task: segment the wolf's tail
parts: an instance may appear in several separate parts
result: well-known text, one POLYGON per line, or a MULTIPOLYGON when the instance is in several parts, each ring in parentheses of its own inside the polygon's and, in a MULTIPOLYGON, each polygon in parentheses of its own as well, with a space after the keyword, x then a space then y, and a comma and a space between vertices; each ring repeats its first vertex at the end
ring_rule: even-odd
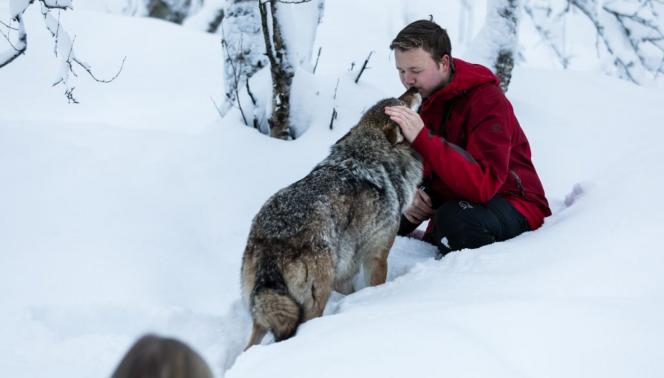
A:
POLYGON ((294 335, 298 326, 302 322, 303 314, 303 308, 293 297, 288 290, 282 274, 274 265, 262 270, 261 277, 257 277, 257 282, 254 288, 251 300, 251 312, 255 325, 259 326, 267 330, 272 331, 276 341, 280 341, 289 338, 294 335))

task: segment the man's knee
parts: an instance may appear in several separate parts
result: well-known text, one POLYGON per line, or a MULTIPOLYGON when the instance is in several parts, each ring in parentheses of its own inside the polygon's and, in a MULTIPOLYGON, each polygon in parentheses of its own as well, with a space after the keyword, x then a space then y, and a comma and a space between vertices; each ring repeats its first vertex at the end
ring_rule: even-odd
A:
POLYGON ((434 219, 434 223, 431 235, 432 242, 437 245, 443 254, 452 251, 467 248, 477 248, 495 241, 495 237, 487 228, 484 223, 484 217, 486 217, 486 210, 481 206, 465 201, 449 201, 440 206, 437 210, 434 219))

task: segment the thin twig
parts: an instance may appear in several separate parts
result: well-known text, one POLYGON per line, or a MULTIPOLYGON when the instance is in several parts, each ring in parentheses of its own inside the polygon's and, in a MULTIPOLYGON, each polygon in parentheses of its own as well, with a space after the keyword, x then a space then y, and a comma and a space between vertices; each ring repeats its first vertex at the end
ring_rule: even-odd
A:
POLYGON ((20 51, 19 48, 16 47, 11 40, 8 35, 2 32, 0 32, 2 35, 7 41, 11 47, 12 48, 16 51, 20 51))
POLYGON ((9 24, 7 24, 0 20, 0 24, 8 29, 9 29, 17 31, 19 29, 13 27, 9 24))
POLYGON ((333 130, 333 126, 334 122, 337 118, 338 112, 337 114, 336 108, 333 108, 333 110, 330 122, 329 129, 332 130, 333 130))
POLYGON ((256 106, 257 103, 255 98, 252 92, 251 91, 248 78, 245 81, 245 86, 248 94, 251 100, 253 105, 256 106))
POLYGON ((72 103, 77 104, 79 103, 77 99, 73 96, 73 92, 75 88, 76 87, 71 87, 65 91, 65 95, 68 100, 68 103, 72 103))
POLYGON ((354 81, 357 84, 361 76, 367 67, 367 66, 372 54, 373 54, 373 51, 371 51, 368 56, 364 62, 360 71, 354 81))
POLYGON ((313 68, 313 73, 315 74, 321 53, 322 47, 319 47, 318 51, 317 56, 314 67, 313 68))
POLYGON ((210 96, 210 100, 212 101, 213 105, 215 108, 220 117, 221 118, 223 119, 224 117, 220 108, 214 100, 212 96, 210 96))
MULTIPOLYGON (((233 80, 233 89, 235 97, 239 109, 244 122, 246 126, 249 126, 243 107, 242 108, 238 86, 239 88, 240 73, 235 64, 235 61, 228 55, 226 62, 230 64, 232 70, 233 80)), ((229 52, 228 43, 223 37, 224 30, 222 26, 222 38, 221 42, 223 47, 229 52)), ((230 96, 227 94, 227 98, 230 96)))
POLYGON ((73 59, 73 61, 80 65, 95 81, 102 83, 109 83, 113 81, 119 76, 122 71, 127 57, 125 56, 122 61, 120 67, 113 77, 109 79, 100 79, 95 76, 88 65, 83 62, 82 62, 76 58, 73 59))
POLYGON ((339 85, 340 79, 339 77, 337 80, 337 81, 334 92, 333 99, 336 99, 337 95, 337 90, 339 85))

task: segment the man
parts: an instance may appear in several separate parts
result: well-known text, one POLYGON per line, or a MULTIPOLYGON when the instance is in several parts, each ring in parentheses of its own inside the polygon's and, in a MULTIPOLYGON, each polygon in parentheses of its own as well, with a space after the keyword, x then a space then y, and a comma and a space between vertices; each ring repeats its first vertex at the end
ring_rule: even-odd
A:
POLYGON ((135 342, 131 348, 127 351, 114 372, 111 378, 150 378, 154 377, 165 378, 213 378, 212 373, 208 365, 198 353, 179 340, 153 335, 145 335, 135 342))
POLYGON ((422 157, 424 164, 423 184, 410 207, 403 213, 400 234, 408 234, 424 221, 431 218, 424 239, 438 246, 440 257, 451 251, 467 248, 476 248, 498 241, 509 239, 529 230, 537 229, 551 212, 540 180, 533 165, 528 141, 516 118, 511 105, 500 89, 498 79, 488 68, 451 57, 451 43, 446 31, 434 22, 421 20, 404 27, 389 46, 394 50, 397 69, 402 83, 407 88, 416 87, 424 98, 419 114, 405 107, 386 107, 385 111, 400 127, 405 137, 422 157))

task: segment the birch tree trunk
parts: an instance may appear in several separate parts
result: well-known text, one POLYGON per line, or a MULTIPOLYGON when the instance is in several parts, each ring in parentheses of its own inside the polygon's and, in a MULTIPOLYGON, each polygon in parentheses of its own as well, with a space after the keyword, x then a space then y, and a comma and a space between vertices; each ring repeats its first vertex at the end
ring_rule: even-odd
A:
POLYGON ((518 44, 518 29, 522 6, 522 0, 488 0, 485 24, 474 40, 467 55, 474 61, 486 65, 499 77, 501 88, 505 93, 508 89, 516 59, 518 44))
POLYGON ((508 87, 510 83, 515 62, 515 57, 518 44, 518 33, 519 17, 521 10, 521 5, 519 0, 505 0, 496 9, 503 23, 503 27, 507 33, 506 37, 498 52, 494 65, 496 74, 501 81, 500 85, 503 92, 507 92, 508 87))
POLYGON ((290 99, 290 93, 294 70, 288 59, 286 52, 287 47, 285 43, 277 16, 277 1, 260 1, 259 3, 263 33, 265 39, 266 53, 269 61, 272 80, 273 95, 272 106, 272 115, 268 121, 271 136, 280 139, 292 139, 292 135, 289 123, 290 99))

